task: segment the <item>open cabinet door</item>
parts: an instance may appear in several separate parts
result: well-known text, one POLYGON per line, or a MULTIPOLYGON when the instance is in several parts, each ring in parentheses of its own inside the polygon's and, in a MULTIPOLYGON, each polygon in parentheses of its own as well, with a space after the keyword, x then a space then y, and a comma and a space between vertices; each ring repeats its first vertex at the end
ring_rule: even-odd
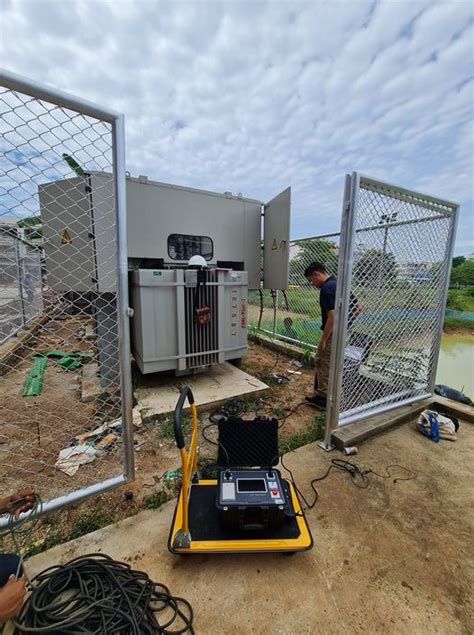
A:
POLYGON ((264 250, 263 275, 265 289, 287 289, 288 285, 289 250, 291 188, 289 187, 264 206, 264 250))

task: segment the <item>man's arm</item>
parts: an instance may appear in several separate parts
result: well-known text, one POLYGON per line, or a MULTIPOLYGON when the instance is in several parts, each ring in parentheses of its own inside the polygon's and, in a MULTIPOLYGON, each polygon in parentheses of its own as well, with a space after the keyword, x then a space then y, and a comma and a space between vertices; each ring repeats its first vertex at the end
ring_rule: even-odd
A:
POLYGON ((16 616, 22 607, 26 591, 26 581, 24 577, 16 580, 14 576, 12 575, 4 586, 0 590, 0 626, 4 624, 13 617, 16 616))
POLYGON ((335 311, 334 309, 327 312, 327 318, 319 346, 323 352, 325 350, 330 337, 332 336, 334 321, 335 311))
POLYGON ((0 499, 0 514, 10 513, 14 513, 15 517, 18 518, 20 514, 33 508, 34 502, 34 492, 30 490, 23 490, 4 498, 0 499))

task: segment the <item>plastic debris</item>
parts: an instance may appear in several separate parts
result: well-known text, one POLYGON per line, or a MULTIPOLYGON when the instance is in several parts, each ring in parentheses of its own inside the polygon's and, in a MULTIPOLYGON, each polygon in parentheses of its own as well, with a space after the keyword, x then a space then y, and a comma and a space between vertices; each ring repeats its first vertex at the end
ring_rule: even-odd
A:
POLYGON ((22 397, 38 396, 42 392, 42 388, 45 369, 47 364, 47 358, 42 355, 33 355, 33 366, 28 372, 24 382, 22 397))
POLYGON ((23 397, 38 396, 42 393, 44 374, 46 369, 48 358, 57 358, 58 360, 55 365, 66 370, 75 370, 91 359, 95 355, 91 352, 87 353, 79 352, 65 352, 55 349, 41 353, 33 355, 33 366, 28 372, 25 380, 22 393, 23 397))
POLYGON ((69 476, 73 476, 78 470, 80 466, 91 462, 95 460, 97 452, 95 448, 87 445, 76 445, 76 446, 65 448, 60 451, 58 459, 55 464, 55 467, 69 476))

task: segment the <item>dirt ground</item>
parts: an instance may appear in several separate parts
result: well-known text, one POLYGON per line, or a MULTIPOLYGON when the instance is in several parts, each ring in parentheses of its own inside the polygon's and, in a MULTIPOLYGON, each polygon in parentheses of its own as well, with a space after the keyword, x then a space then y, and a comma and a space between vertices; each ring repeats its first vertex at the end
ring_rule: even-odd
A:
MULTIPOLYGON (((12 492, 25 487, 33 487, 46 499, 121 473, 121 440, 112 445, 109 451, 91 463, 80 467, 76 475, 70 477, 53 467, 60 451, 77 436, 119 416, 116 406, 108 404, 102 398, 96 403, 81 403, 81 371, 64 371, 55 367, 52 361, 48 362, 42 394, 37 397, 22 398, 21 393, 25 377, 32 364, 33 352, 55 349, 86 352, 91 350, 91 342, 84 339, 87 317, 50 321, 31 345, 31 354, 20 361, 4 379, 0 396, 0 428, 7 443, 0 445, 0 478, 4 489, 12 492)), ((47 546, 137 513, 144 507, 157 506, 175 493, 176 483, 167 481, 163 491, 163 481, 156 485, 155 480, 168 471, 175 471, 180 465, 169 417, 161 417, 136 429, 136 479, 126 487, 127 496, 122 489, 104 494, 82 504, 67 509, 57 518, 45 518, 32 537, 32 544, 26 547, 32 553, 47 546)), ((315 370, 291 365, 291 359, 250 342, 248 355, 242 361, 241 369, 260 378, 269 385, 269 390, 257 399, 247 399, 247 417, 257 414, 278 418, 280 425, 280 438, 291 440, 294 436, 312 429, 317 411, 303 404, 293 411, 311 391, 315 370), (279 385, 273 378, 274 374, 289 377, 279 385), (291 375, 289 371, 300 373, 291 375)), ((200 459, 213 459, 216 454, 216 447, 200 437, 200 459)), ((200 413, 200 426, 207 425, 209 412, 200 413)), ((205 435, 212 440, 216 431, 210 428, 205 435)))
MULTIPOLYGON (((172 592, 187 598, 194 607, 196 633, 209 635, 274 634, 292 634, 432 633, 468 635, 474 631, 473 516, 472 492, 474 487, 472 460, 474 448, 474 426, 462 423, 457 442, 441 441, 438 445, 419 434, 413 424, 406 424, 361 446, 353 461, 386 476, 386 466, 390 466, 390 476, 384 479, 370 474, 368 489, 355 488, 347 474, 333 472, 317 485, 319 500, 306 514, 315 542, 313 550, 290 557, 275 554, 244 556, 173 556, 167 550, 166 543, 174 507, 172 502, 53 549, 28 560, 27 571, 31 575, 53 564, 63 563, 76 556, 99 551, 128 562, 169 586, 172 592), (416 471, 416 479, 401 481, 408 475, 395 463, 416 471)), ((311 499, 310 479, 324 474, 332 459, 342 457, 338 452, 326 453, 311 443, 288 455, 286 460, 303 492, 311 499)))

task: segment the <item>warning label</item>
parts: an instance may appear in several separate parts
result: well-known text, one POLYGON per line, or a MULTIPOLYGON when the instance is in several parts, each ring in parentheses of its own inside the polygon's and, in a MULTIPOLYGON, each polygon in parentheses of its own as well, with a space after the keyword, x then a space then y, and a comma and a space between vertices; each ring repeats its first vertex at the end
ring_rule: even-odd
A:
POLYGON ((62 246, 63 245, 72 243, 72 239, 67 229, 62 233, 61 242, 62 246))

